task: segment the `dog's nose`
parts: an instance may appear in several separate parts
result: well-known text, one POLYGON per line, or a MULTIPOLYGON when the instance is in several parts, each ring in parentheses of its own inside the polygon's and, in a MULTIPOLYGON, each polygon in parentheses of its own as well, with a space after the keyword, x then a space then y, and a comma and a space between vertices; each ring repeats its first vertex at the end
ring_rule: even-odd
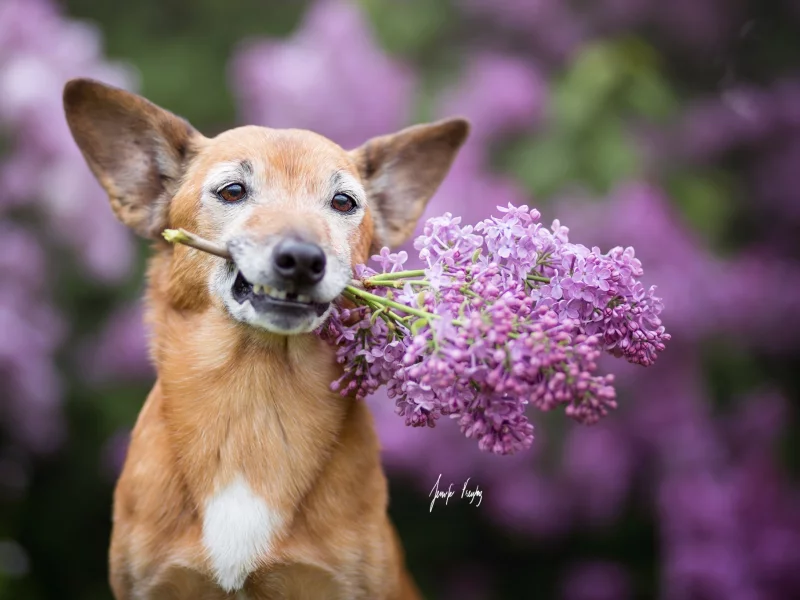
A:
POLYGON ((299 285, 316 284, 323 278, 326 264, 326 255, 318 245, 311 243, 290 238, 286 238, 280 241, 275 248, 273 256, 275 270, 278 275, 299 285))

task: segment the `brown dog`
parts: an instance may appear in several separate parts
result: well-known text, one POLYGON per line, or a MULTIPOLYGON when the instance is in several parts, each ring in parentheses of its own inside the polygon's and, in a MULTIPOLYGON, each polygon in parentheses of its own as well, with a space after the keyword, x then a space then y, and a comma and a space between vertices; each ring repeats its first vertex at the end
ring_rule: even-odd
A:
POLYGON ((351 152, 310 131, 241 127, 207 139, 183 120, 136 95, 82 78, 68 83, 63 96, 69 126, 92 171, 108 193, 116 217, 139 234, 155 241, 156 251, 149 266, 148 321, 152 331, 151 352, 159 375, 135 426, 125 466, 116 489, 110 555, 110 582, 117 600, 318 599, 419 599, 419 594, 405 567, 402 548, 387 514, 387 487, 371 416, 365 404, 329 391, 329 384, 339 376, 333 349, 313 334, 350 279, 352 266, 366 260, 376 245, 396 245, 407 239, 468 134, 468 123, 460 118, 414 127, 370 141, 351 152), (166 227, 182 227, 229 247, 232 262, 183 246, 171 247, 159 239, 166 227))

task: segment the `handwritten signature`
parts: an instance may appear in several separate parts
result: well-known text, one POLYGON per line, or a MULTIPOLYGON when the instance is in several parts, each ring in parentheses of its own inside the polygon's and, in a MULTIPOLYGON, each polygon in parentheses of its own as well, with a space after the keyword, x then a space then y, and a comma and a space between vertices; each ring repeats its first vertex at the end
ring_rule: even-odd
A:
MULTIPOLYGON (((440 490, 440 486, 442 474, 440 474, 429 495, 432 499, 429 512, 432 512, 435 502, 442 498, 447 506, 449 500, 458 492, 453 490, 453 483, 450 483, 446 490, 440 490)), ((474 489, 469 489, 468 485, 471 478, 467 478, 462 487, 460 499, 467 498, 471 506, 477 498, 476 507, 480 506, 484 494, 476 483, 474 489)))

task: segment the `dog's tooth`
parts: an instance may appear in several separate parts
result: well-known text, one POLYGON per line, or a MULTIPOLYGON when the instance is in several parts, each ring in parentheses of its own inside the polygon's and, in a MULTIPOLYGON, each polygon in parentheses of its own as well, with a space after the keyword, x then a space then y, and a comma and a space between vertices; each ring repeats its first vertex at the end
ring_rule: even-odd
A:
POLYGON ((298 302, 306 303, 310 303, 310 297, 306 295, 300 294, 297 297, 298 302))
POLYGON ((268 295, 272 295, 273 291, 270 287, 266 285, 261 285, 263 293, 268 295))
POLYGON ((287 295, 285 291, 279 290, 273 290, 272 293, 276 298, 281 299, 286 299, 287 295))
POLYGON ((254 284, 252 287, 253 291, 255 294, 259 294, 261 286, 257 284, 254 284))

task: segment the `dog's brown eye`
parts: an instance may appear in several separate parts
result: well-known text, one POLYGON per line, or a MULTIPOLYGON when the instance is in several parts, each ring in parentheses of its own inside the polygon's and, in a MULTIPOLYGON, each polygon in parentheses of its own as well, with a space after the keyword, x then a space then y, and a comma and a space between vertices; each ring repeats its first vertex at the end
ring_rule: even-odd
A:
POLYGON ((236 202, 244 198, 246 191, 243 185, 235 183, 225 186, 217 192, 221 199, 227 202, 236 202))
POLYGON ((339 193, 334 196, 331 202, 331 207, 338 212, 348 213, 352 211, 357 207, 355 201, 348 194, 339 193))

